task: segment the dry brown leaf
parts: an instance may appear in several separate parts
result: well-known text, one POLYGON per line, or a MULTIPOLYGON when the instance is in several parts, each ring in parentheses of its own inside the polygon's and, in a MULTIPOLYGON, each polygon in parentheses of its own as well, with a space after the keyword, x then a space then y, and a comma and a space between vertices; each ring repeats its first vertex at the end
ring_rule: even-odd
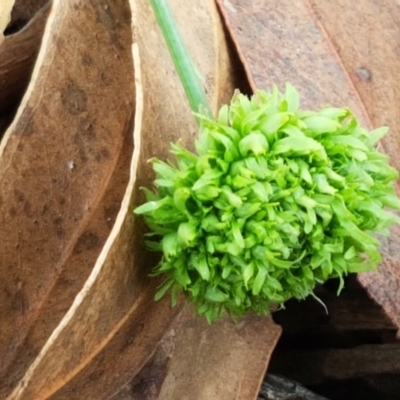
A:
MULTIPOLYGON (((134 52, 136 79, 135 151, 131 168, 131 178, 114 228, 90 276, 70 309, 9 399, 42 399, 51 397, 55 399, 88 398, 107 398, 134 376, 151 356, 180 308, 171 309, 168 298, 156 303, 153 299, 158 281, 145 278, 154 262, 144 250, 143 236, 144 228, 142 218, 135 217, 130 211, 144 199, 139 190, 140 185, 149 185, 153 176, 147 161, 152 155, 165 158, 169 150, 169 142, 181 139, 186 144, 193 145, 197 127, 148 2, 144 0, 132 1, 135 35, 134 52)), ((233 91, 230 81, 230 65, 222 29, 213 0, 204 0, 195 4, 180 0, 173 0, 171 5, 182 29, 197 67, 203 77, 209 98, 215 109, 221 102, 229 99, 233 91), (197 40, 199 33, 203 40, 197 40)), ((265 359, 273 346, 268 345, 268 350, 260 358, 260 348, 251 347, 253 357, 247 356, 247 360, 233 349, 225 356, 246 370, 249 360, 258 359, 252 380, 245 382, 241 374, 234 383, 243 386, 244 399, 254 399, 265 368, 265 359)), ((216 337, 201 349, 206 354, 216 348, 229 341, 238 342, 237 329, 228 321, 223 321, 225 335, 216 337)), ((264 340, 260 333, 270 329, 270 319, 258 317, 246 324, 246 342, 264 340)), ((175 365, 191 360, 191 349, 198 344, 196 337, 189 337, 184 341, 185 347, 176 347, 175 365)), ((189 314, 184 321, 201 326, 200 334, 212 337, 215 330, 189 314)), ((208 383, 205 376, 197 383, 210 389, 221 385, 221 375, 208 383)), ((191 365, 191 377, 196 376, 196 365, 191 365)), ((271 332, 277 335, 279 328, 273 327, 271 332)), ((56 9, 62 5, 60 0, 55 2, 56 9)), ((202 363, 208 364, 209 359, 205 358, 202 363)))
POLYGON ((50 3, 40 10, 24 29, 12 35, 6 37, 0 48, 0 115, 7 113, 17 104, 19 103, 28 84, 40 46, 41 41, 46 22, 50 9, 50 3))
MULTIPOLYGON (((389 125, 392 131, 381 142, 383 149, 391 158, 393 164, 399 170, 400 134, 398 127, 400 94, 398 84, 400 80, 398 40, 400 29, 399 5, 391 0, 379 1, 367 0, 350 4, 344 1, 314 0, 272 0, 268 1, 234 0, 217 0, 228 27, 239 50, 253 88, 269 89, 273 83, 281 87, 287 81, 295 85, 302 96, 302 107, 314 109, 327 104, 350 107, 367 128, 389 125)), ((400 227, 394 227, 390 238, 381 238, 384 260, 377 273, 364 273, 359 275, 359 280, 369 293, 384 309, 396 326, 400 328, 400 275, 399 271, 400 227)))
POLYGON ((179 321, 170 332, 176 334, 176 341, 172 351, 168 374, 161 388, 159 399, 168 400, 180 399, 185 400, 227 400, 234 399, 249 400, 256 399, 270 358, 280 335, 281 329, 273 321, 271 317, 263 317, 251 315, 244 316, 238 324, 226 319, 209 326, 205 320, 200 318, 193 318, 193 310, 189 309, 183 316, 183 321, 179 321))
POLYGON ((251 315, 244 316, 237 324, 227 319, 218 321, 209 326, 204 318, 194 317, 194 310, 190 307, 186 307, 173 324, 158 346, 154 355, 150 361, 135 378, 125 386, 112 400, 176 400, 226 400, 237 399, 244 400, 256 398, 268 363, 280 335, 281 330, 279 326, 274 324, 271 317, 262 317, 251 315))
POLYGON ((90 273, 115 220, 128 179, 128 168, 132 152, 132 132, 134 86, 129 8, 125 1, 119 0, 109 6, 106 1, 92 1, 84 6, 78 1, 56 1, 44 35, 44 40, 30 84, 14 121, 6 133, 0 148, 0 235, 1 241, 0 286, 0 398, 5 398, 25 372, 68 309, 90 273))

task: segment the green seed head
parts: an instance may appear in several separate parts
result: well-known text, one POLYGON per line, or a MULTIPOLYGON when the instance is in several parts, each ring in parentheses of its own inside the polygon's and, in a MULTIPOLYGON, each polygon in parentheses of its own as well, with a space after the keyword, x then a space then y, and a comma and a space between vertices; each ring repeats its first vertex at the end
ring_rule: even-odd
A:
POLYGON ((216 121, 203 117, 195 155, 176 144, 171 147, 177 163, 169 164, 152 159, 157 178, 154 192, 146 190, 148 202, 134 210, 138 214, 144 214, 151 230, 160 237, 161 242, 149 242, 149 247, 163 252, 162 260, 154 270, 154 274, 163 274, 167 278, 155 297, 160 298, 171 288, 175 298, 177 290, 182 290, 195 305, 198 313, 204 314, 210 322, 226 313, 239 317, 249 310, 266 314, 272 304, 281 304, 291 298, 302 299, 312 293, 316 285, 332 277, 342 278, 349 273, 374 269, 381 260, 375 233, 387 233, 388 227, 400 219, 383 207, 400 208, 400 203, 392 187, 399 173, 388 164, 388 158, 377 151, 373 144, 388 131, 384 127, 371 132, 362 129, 350 110, 329 107, 316 112, 298 110, 299 95, 290 84, 283 95, 275 88, 271 94, 259 90, 251 99, 237 92, 230 105, 222 108, 216 121))

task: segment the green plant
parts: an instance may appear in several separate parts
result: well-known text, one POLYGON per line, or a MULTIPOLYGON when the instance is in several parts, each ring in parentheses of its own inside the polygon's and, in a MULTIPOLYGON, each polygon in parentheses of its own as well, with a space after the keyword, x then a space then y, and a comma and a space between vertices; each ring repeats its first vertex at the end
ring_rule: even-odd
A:
POLYGON ((147 202, 135 209, 135 213, 144 214, 151 231, 147 244, 152 249, 164 253, 153 275, 165 274, 165 280, 155 298, 160 298, 170 289, 175 304, 177 292, 182 290, 195 305, 197 312, 212 321, 226 312, 234 316, 239 316, 250 310, 266 314, 272 304, 282 304, 290 298, 302 299, 312 293, 316 285, 336 276, 341 279, 340 291, 343 286, 343 275, 374 269, 381 260, 378 249, 379 243, 374 234, 388 234, 388 227, 400 219, 383 207, 400 208, 400 202, 393 189, 393 182, 398 176, 397 170, 389 166, 387 157, 376 150, 374 143, 388 131, 386 127, 369 132, 362 128, 348 109, 326 107, 317 112, 298 110, 299 95, 291 85, 287 85, 285 95, 274 88, 271 94, 259 90, 250 98, 236 92, 230 105, 222 107, 216 121, 197 114, 202 122, 196 147, 197 155, 187 151, 178 144, 171 145, 177 163, 166 163, 157 159, 151 160, 157 176, 154 192, 146 189, 147 202))

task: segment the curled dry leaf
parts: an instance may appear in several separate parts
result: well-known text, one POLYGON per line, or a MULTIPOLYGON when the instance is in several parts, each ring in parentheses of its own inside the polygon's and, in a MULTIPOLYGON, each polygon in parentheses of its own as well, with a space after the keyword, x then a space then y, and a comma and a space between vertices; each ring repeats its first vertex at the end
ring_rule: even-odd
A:
MULTIPOLYGON (((317 108, 328 104, 336 106, 349 106, 367 128, 388 125, 392 131, 381 140, 381 146, 399 170, 400 166, 398 155, 400 150, 398 123, 399 117, 399 96, 398 83, 400 79, 397 59, 399 27, 399 5, 389 0, 378 2, 371 0, 360 2, 354 8, 344 1, 333 2, 326 0, 273 0, 268 2, 244 0, 218 0, 219 6, 244 64, 253 88, 269 89, 274 83, 281 87, 287 80, 294 84, 302 96, 304 108, 317 108), (374 31, 373 26, 379 26, 379 35, 374 31)), ((358 278, 370 295, 381 305, 395 324, 400 328, 400 278, 399 269, 400 227, 393 227, 391 238, 380 238, 384 260, 377 273, 361 273, 358 278)))
MULTIPOLYGON (((107 398, 136 375, 151 356, 181 307, 171 308, 168 299, 154 303, 154 295, 159 281, 147 279, 147 275, 154 261, 144 250, 144 225, 142 219, 133 215, 132 209, 144 199, 139 187, 150 183, 153 176, 147 161, 152 156, 167 158, 170 141, 181 139, 186 144, 193 144, 197 129, 178 78, 148 2, 144 0, 131 1, 134 24, 134 52, 136 84, 136 106, 134 140, 135 150, 131 166, 131 175, 115 225, 84 287, 31 366, 8 399, 39 399, 43 398, 72 399, 79 393, 79 398, 107 398)), ((228 100, 233 90, 230 76, 231 68, 221 26, 214 2, 207 0, 193 4, 182 0, 173 0, 171 5, 187 40, 187 44, 206 87, 209 98, 215 109, 221 102, 228 100), (203 40, 197 40, 200 32, 203 40)), ((191 313, 182 315, 185 324, 201 324, 201 331, 186 338, 182 348, 177 344, 176 366, 190 362, 192 349, 198 345, 198 335, 213 336, 211 328, 203 322, 198 322, 191 313)), ((248 399, 254 398, 265 368, 265 362, 279 334, 279 328, 271 326, 274 339, 253 371, 254 375, 244 392, 248 399)), ((260 332, 270 331, 271 319, 258 317, 247 321, 246 334, 241 340, 257 342, 256 337, 264 339, 260 332)), ((232 343, 237 343, 238 337, 236 329, 230 321, 223 321, 225 335, 220 335, 202 347, 205 354, 211 355, 213 350, 233 336, 232 343)), ((64 16, 64 25, 73 18, 74 1, 69 5, 59 0, 54 3, 53 15, 48 27, 56 26, 57 16, 64 16)), ((256 356, 259 361, 260 349, 252 346, 252 355, 245 360, 231 348, 226 357, 245 368, 256 356)), ((220 375, 210 382, 207 374, 199 383, 210 389, 222 383, 232 386, 232 381, 220 375)), ((191 363, 191 380, 196 376, 197 367, 191 363)), ((235 384, 247 386, 241 374, 235 384)), ((202 367, 208 366, 212 360, 205 358, 202 367)), ((122 7, 118 1, 113 7, 122 7)), ((224 373, 229 375, 229 368, 224 373)))
POLYGON ((4 35, 3 34, 5 30, 11 19, 11 13, 14 6, 14 4, 15 0, 2 0, 2 3, 0 9, 0 46, 4 39, 4 35))
POLYGON ((85 7, 78 1, 56 1, 44 33, 43 43, 31 81, 14 121, 4 136, 0 149, 0 233, 1 243, 0 286, 0 398, 6 398, 26 372, 68 309, 87 278, 112 228, 128 180, 130 158, 133 150, 131 133, 133 118, 134 85, 129 8, 125 1, 114 1, 112 7, 105 1, 86 2, 85 7))
MULTIPOLYGON (((139 399, 144 400, 161 399, 166 400, 183 399, 210 400, 217 398, 221 400, 237 397, 244 400, 256 398, 266 366, 280 334, 280 328, 268 317, 247 316, 237 327, 232 321, 225 319, 209 326, 203 318, 195 317, 193 308, 186 306, 159 343, 156 352, 140 372, 120 392, 111 398, 117 400, 139 399)), ((181 119, 191 114, 185 101, 167 104, 161 100, 168 97, 169 88, 165 87, 159 99, 150 97, 152 93, 157 92, 162 85, 162 74, 154 78, 152 71, 159 69, 159 58, 150 50, 156 48, 161 39, 146 34, 147 27, 146 18, 153 20, 149 6, 145 0, 137 0, 131 3, 138 22, 136 34, 142 74, 142 81, 144 96, 144 108, 143 133, 152 132, 160 143, 166 135, 170 135, 160 151, 155 154, 150 141, 143 141, 143 151, 138 171, 142 168, 152 175, 151 166, 143 163, 152 156, 165 158, 169 148, 169 142, 174 142, 179 138, 187 147, 192 147, 196 136, 196 128, 181 119), (178 130, 162 129, 157 120, 146 118, 157 105, 168 115, 175 115, 178 130)), ((223 103, 228 102, 232 94, 232 69, 228 64, 226 44, 220 20, 213 1, 203 1, 204 7, 188 5, 183 1, 176 0, 170 2, 174 7, 174 13, 196 64, 207 63, 214 63, 215 74, 204 75, 207 92, 214 111, 223 103), (207 22, 210 18, 214 25, 214 43, 202 42, 196 38, 209 39, 207 22), (194 28, 187 21, 187 15, 192 15, 194 28), (208 7, 210 15, 204 15, 208 7), (201 51, 201 46, 205 46, 206 51, 201 51), (209 54, 211 48, 215 53, 209 54), (215 91, 213 99, 210 95, 215 91)), ((149 184, 147 178, 142 185, 149 184)), ((145 175, 138 174, 138 179, 145 175)), ((165 54, 166 48, 160 50, 165 54)))
POLYGON ((12 10, 11 16, 11 20, 7 28, 13 31, 18 31, 34 18, 37 13, 45 6, 51 2, 51 0, 15 0, 14 6, 12 10))
POLYGON ((24 29, 12 35, 6 37, 0 48, 0 115, 7 113, 11 109, 20 101, 27 87, 37 55, 39 51, 41 41, 47 18, 51 7, 48 4, 41 9, 24 29))

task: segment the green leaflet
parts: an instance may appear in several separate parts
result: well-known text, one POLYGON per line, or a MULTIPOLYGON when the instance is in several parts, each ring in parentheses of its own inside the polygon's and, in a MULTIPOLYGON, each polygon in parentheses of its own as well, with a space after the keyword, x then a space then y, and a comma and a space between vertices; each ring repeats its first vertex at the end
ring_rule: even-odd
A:
POLYGON ((229 109, 228 105, 223 105, 220 109, 218 114, 218 118, 217 120, 218 124, 224 126, 228 126, 229 124, 229 109))
POLYGON ((255 130, 257 125, 258 125, 260 118, 264 116, 265 115, 266 107, 262 107, 255 110, 254 110, 245 115, 241 122, 241 125, 240 132, 243 136, 247 136, 250 132, 255 130))
POLYGON ((215 185, 219 185, 220 178, 222 174, 223 173, 217 170, 210 169, 205 171, 199 179, 193 184, 192 189, 194 191, 201 189, 206 186, 215 185))
POLYGON ((326 140, 334 144, 339 144, 357 149, 364 151, 369 151, 369 147, 365 144, 359 139, 355 137, 347 135, 330 135, 326 137, 326 140))
POLYGON ((255 265, 254 261, 252 261, 246 265, 243 270, 243 278, 244 284, 246 288, 248 287, 248 283, 251 278, 253 278, 255 270, 255 265))
POLYGON ((228 299, 228 295, 222 292, 222 291, 215 287, 209 286, 206 291, 205 294, 205 299, 211 302, 220 303, 225 301, 228 299))
POLYGON ((257 273, 256 277, 255 277, 252 289, 252 293, 253 295, 257 295, 259 294, 266 279, 268 272, 266 269, 262 268, 260 268, 257 273))
POLYGON ((388 133, 389 129, 388 127, 383 127, 376 129, 369 133, 368 138, 367 140, 370 145, 374 144, 378 141, 385 135, 388 133))
POLYGON ((212 132, 212 135, 215 140, 219 143, 225 147, 224 154, 224 159, 229 162, 238 159, 239 155, 239 153, 237 149, 233 144, 232 140, 227 136, 221 133, 217 132, 212 132))
POLYGON ((222 192, 226 197, 228 200, 229 204, 233 207, 237 208, 241 206, 243 203, 243 202, 240 196, 236 195, 229 186, 223 186, 222 188, 222 192))
POLYGON ((266 137, 262 133, 256 132, 252 132, 241 139, 238 145, 239 151, 242 157, 246 157, 250 152, 256 156, 264 154, 268 151, 269 147, 266 137))
POLYGON ((384 205, 388 206, 394 209, 399 209, 400 207, 400 199, 393 194, 384 194, 386 195, 377 196, 377 197, 383 204, 384 205))
POLYGON ((258 128, 271 142, 275 138, 278 131, 289 119, 289 115, 286 113, 276 113, 278 114, 273 114, 266 117, 259 123, 258 128))
POLYGON ((247 169, 253 172, 254 172, 256 178, 263 180, 268 177, 269 173, 268 167, 264 165, 260 158, 251 157, 247 157, 244 162, 245 165, 247 169))
POLYGON ((332 133, 338 130, 342 126, 339 122, 334 119, 319 115, 320 116, 314 116, 308 117, 303 119, 303 121, 306 125, 308 130, 312 132, 313 136, 315 134, 332 133))
POLYGON ((256 196, 257 196, 257 201, 266 202, 268 202, 270 195, 271 192, 267 186, 261 182, 258 181, 251 185, 251 188, 256 196))
POLYGON ((325 159, 326 155, 325 150, 322 145, 315 140, 311 138, 288 137, 277 141, 272 149, 273 153, 277 155, 284 153, 304 155, 305 154, 314 153, 318 154, 321 158, 325 159))
POLYGON ((240 218, 244 218, 246 219, 250 217, 258 211, 259 211, 261 207, 261 203, 246 203, 248 204, 243 204, 235 213, 236 217, 240 218))
POLYGON ((286 86, 286 90, 285 97, 287 104, 287 111, 289 112, 293 112, 298 110, 300 102, 300 98, 298 93, 297 91, 291 84, 287 83, 286 86))
POLYGON ((158 289, 156 293, 155 298, 156 301, 160 300, 171 287, 173 285, 174 281, 171 276, 170 278, 165 281, 158 289))
POLYGON ((322 109, 319 113, 320 116, 326 117, 330 119, 337 119, 335 120, 341 119, 346 116, 349 115, 349 111, 347 109, 331 107, 327 107, 322 109))
POLYGON ((357 251, 354 246, 352 246, 348 248, 344 254, 344 259, 346 260, 350 260, 357 256, 357 251))
POLYGON ((176 176, 176 171, 174 167, 167 164, 157 159, 151 159, 154 171, 161 177, 165 179, 171 180, 173 181, 176 176))
POLYGON ((376 245, 380 243, 368 234, 360 230, 355 223, 350 220, 355 219, 353 215, 349 212, 341 202, 336 199, 332 201, 332 208, 337 215, 340 224, 346 231, 348 235, 358 241, 362 245, 368 244, 372 244, 376 245))
POLYGON ((174 204, 178 210, 183 212, 187 211, 187 201, 190 197, 191 195, 191 191, 189 188, 185 187, 181 187, 176 189, 174 193, 173 200, 174 204))
POLYGON ((193 252, 190 259, 191 265, 193 265, 195 269, 200 273, 201 278, 207 281, 210 279, 210 271, 207 260, 205 255, 201 253, 200 254, 194 253, 193 252))
POLYGON ((322 174, 315 174, 313 177, 313 182, 315 182, 318 189, 320 193, 328 194, 333 195, 337 192, 337 189, 336 189, 329 184, 328 180, 326 175, 322 174))
POLYGON ((184 222, 180 224, 178 230, 177 235, 177 239, 180 245, 184 246, 185 247, 192 246, 194 243, 197 236, 198 230, 198 225, 197 223, 192 221, 193 222, 184 222))
POLYGON ((136 208, 134 211, 137 214, 144 214, 153 212, 168 204, 171 204, 171 200, 167 196, 166 198, 156 201, 150 201, 136 208))
POLYGON ((164 236, 164 237, 162 241, 162 246, 163 252, 166 258, 167 259, 171 259, 178 255, 179 250, 178 239, 178 235, 175 233, 171 233, 164 236))
POLYGON ((239 247, 243 248, 245 247, 245 243, 237 220, 233 220, 232 223, 232 234, 234 239, 236 243, 239 247))

